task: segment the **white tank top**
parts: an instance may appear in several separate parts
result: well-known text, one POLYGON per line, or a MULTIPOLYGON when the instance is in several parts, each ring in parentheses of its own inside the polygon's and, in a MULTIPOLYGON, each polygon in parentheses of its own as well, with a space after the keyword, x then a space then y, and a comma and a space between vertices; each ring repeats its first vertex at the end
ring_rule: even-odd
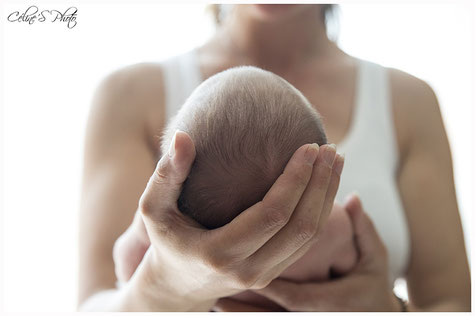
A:
MULTIPOLYGON (((403 207, 400 198, 396 182, 396 172, 398 165, 399 156, 394 129, 387 72, 384 67, 367 61, 358 60, 358 67, 357 86, 355 104, 349 132, 341 143, 337 145, 338 153, 345 153, 345 165, 336 199, 342 202, 347 195, 353 192, 357 192, 361 199, 365 210, 373 220, 377 230, 388 249, 389 259, 389 277, 391 282, 400 277, 404 277, 409 259, 410 247, 409 233, 403 207)), ((186 53, 161 61, 164 76, 166 109, 166 115, 168 120, 176 114, 181 106, 194 89, 203 81, 199 67, 196 51, 192 50, 186 53)))

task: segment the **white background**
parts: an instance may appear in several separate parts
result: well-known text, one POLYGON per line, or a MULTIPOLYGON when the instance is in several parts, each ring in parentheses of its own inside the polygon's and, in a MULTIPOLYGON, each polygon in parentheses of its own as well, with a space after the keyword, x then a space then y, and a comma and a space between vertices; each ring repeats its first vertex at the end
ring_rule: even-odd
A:
MULTIPOLYGON (((192 48, 206 40, 213 31, 213 25, 202 4, 185 5, 134 3, 120 5, 37 1, 33 3, 18 2, 5 5, 1 16, 3 61, 0 72, 3 77, 3 106, 1 114, 2 212, 1 223, 0 298, 6 311, 74 311, 76 302, 78 254, 78 208, 80 189, 84 130, 92 94, 102 78, 115 69, 135 62, 156 61, 192 48), (78 7, 78 23, 72 30, 59 23, 12 23, 5 21, 8 13, 25 10, 32 3, 43 9, 65 10, 72 5, 78 7)), ((437 93, 452 148, 459 203, 469 250, 469 239, 474 186, 473 73, 473 11, 461 2, 447 2, 432 4, 345 4, 341 6, 339 42, 341 47, 350 54, 408 72, 428 82, 437 93)))

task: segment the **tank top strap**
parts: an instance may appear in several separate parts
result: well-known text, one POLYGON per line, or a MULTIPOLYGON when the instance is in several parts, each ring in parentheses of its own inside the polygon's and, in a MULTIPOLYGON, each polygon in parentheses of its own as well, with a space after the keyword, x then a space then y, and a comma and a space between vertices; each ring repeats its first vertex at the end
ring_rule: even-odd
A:
POLYGON ((184 53, 164 60, 160 62, 162 67, 165 92, 166 114, 167 119, 169 119, 175 115, 191 93, 201 82, 202 80, 197 59, 196 51, 194 49, 184 53))
POLYGON ((380 65, 364 60, 358 60, 359 68, 355 106, 352 127, 346 140, 342 146, 366 146, 370 147, 372 152, 378 151, 378 158, 391 162, 393 166, 397 162, 398 152, 396 144, 394 123, 388 74, 386 68, 380 65), (363 140, 365 144, 362 144, 363 140))
POLYGON ((346 154, 346 160, 337 195, 337 200, 343 201, 347 195, 353 192, 358 192, 366 212, 372 219, 379 234, 387 247, 389 256, 389 277, 392 282, 397 278, 405 275, 410 256, 410 236, 403 204, 400 197, 396 176, 399 163, 399 153, 397 145, 393 114, 393 106, 391 100, 390 80, 388 71, 385 67, 368 61, 359 60, 359 69, 354 111, 351 130, 342 147, 338 146, 338 151, 346 154))

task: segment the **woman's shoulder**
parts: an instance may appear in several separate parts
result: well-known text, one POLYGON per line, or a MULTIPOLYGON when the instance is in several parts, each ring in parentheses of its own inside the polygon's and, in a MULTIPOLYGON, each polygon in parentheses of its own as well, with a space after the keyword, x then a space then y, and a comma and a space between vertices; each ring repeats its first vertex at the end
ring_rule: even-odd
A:
POLYGON ((141 109, 136 106, 145 106, 151 103, 158 106, 163 105, 164 93, 162 68, 159 63, 148 63, 144 62, 125 66, 115 70, 104 77, 98 87, 96 93, 97 94, 106 96, 120 102, 114 103, 118 110, 126 110, 136 111, 141 109), (122 107, 124 109, 118 109, 122 107))
POLYGON ((427 106, 434 106, 434 101, 436 101, 436 97, 434 92, 430 85, 425 81, 415 76, 403 71, 393 68, 387 68, 389 76, 392 94, 394 100, 400 106, 414 105, 415 101, 420 107, 427 106))
POLYGON ((438 100, 434 91, 430 85, 425 81, 415 76, 403 71, 393 68, 387 68, 391 93, 391 99, 393 107, 393 115, 400 149, 403 154, 413 141, 415 137, 430 134, 430 130, 444 128, 440 123, 441 117, 438 100), (420 124, 423 122, 436 122, 433 124, 420 124))
POLYGON ((131 127, 135 126, 140 129, 146 130, 148 135, 158 135, 165 124, 165 101, 162 64, 154 62, 143 62, 125 66, 115 70, 108 74, 102 79, 95 92, 91 111, 100 114, 114 118, 115 124, 118 128, 131 127))

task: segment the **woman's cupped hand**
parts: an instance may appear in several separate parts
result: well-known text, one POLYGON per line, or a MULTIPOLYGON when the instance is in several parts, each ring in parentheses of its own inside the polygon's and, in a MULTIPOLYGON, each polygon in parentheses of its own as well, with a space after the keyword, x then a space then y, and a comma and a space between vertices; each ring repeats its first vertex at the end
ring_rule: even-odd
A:
MULTIPOLYGON (((386 248, 369 217, 363 210, 362 204, 357 195, 351 195, 347 200, 344 206, 351 219, 353 227, 355 242, 359 255, 358 264, 348 274, 337 279, 321 282, 296 283, 288 280, 277 278, 266 287, 255 291, 259 294, 275 302, 289 311, 400 311, 401 307, 398 300, 393 294, 388 275, 388 257, 386 248)), ((253 306, 227 298, 221 298, 213 309, 220 311, 264 311, 259 307, 253 306)))
POLYGON ((196 154, 193 142, 186 132, 177 131, 170 146, 169 152, 162 156, 140 199, 138 210, 131 226, 117 241, 114 250, 114 258, 118 280, 123 283, 124 303, 131 311, 208 311, 214 306, 218 298, 228 296, 250 289, 265 291, 271 299, 279 300, 270 289, 279 287, 281 283, 270 283, 310 248, 331 210, 338 187, 344 161, 343 157, 337 154, 335 146, 327 145, 306 144, 297 149, 281 174, 262 200, 243 212, 227 225, 213 230, 208 230, 180 212, 176 206, 182 185, 188 175, 196 154))

